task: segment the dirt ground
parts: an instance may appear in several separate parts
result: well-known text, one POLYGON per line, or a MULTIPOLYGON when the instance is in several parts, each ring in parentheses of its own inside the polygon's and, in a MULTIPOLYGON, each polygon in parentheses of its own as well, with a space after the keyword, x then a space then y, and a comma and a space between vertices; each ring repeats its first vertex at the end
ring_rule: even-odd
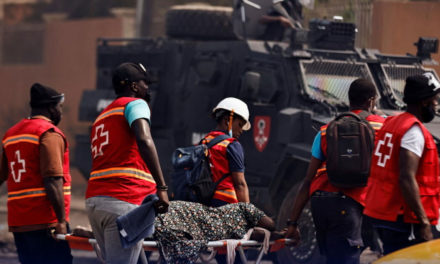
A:
MULTIPOLYGON (((5 264, 19 264, 14 243, 12 234, 7 230, 7 209, 6 204, 7 198, 5 186, 1 186, 0 189, 0 263, 5 264)), ((79 225, 87 227, 89 225, 87 216, 85 212, 84 198, 85 186, 84 184, 79 187, 73 186, 70 220, 71 227, 75 227, 79 225)), ((94 252, 87 251, 73 250, 72 254, 74 258, 74 264, 100 264, 94 252)), ((369 264, 378 258, 375 254, 367 249, 363 253, 361 256, 361 264, 369 264)), ((158 257, 157 253, 155 253, 149 258, 154 262, 158 257)), ((263 264, 271 264, 271 261, 263 261, 263 264)))

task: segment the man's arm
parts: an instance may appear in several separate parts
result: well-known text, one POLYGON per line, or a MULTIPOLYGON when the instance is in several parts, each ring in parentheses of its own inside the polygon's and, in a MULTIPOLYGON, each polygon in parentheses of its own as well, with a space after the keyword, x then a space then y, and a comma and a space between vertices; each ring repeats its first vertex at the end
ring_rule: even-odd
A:
MULTIPOLYGON (((142 158, 147 165, 151 173, 153 178, 158 186, 166 186, 165 180, 164 180, 157 153, 154 142, 152 138, 149 125, 147 120, 143 118, 139 118, 132 122, 131 129, 135 135, 137 144, 142 158)), ((169 204, 169 198, 168 200, 167 190, 158 189, 157 193, 159 200, 155 205, 158 213, 163 213, 167 212, 169 204)))
POLYGON ((245 168, 244 163, 244 153, 241 145, 237 140, 228 145, 227 150, 227 157, 229 164, 229 168, 231 172, 231 176, 236 194, 239 202, 244 202, 249 203, 250 201, 248 188, 244 173, 245 168))
POLYGON ((245 177, 243 172, 232 172, 231 174, 235 191, 237 196, 238 201, 241 202, 249 203, 250 201, 249 196, 249 192, 245 177))
POLYGON ((55 230, 57 234, 66 234, 67 230, 65 214, 64 196, 63 189, 63 177, 44 177, 44 187, 48 198, 53 208, 59 223, 55 226, 55 230))
POLYGON ((309 199, 310 186, 313 179, 322 163, 325 158, 321 148, 321 133, 319 130, 314 139, 311 150, 312 156, 304 179, 300 186, 294 201, 293 204, 293 208, 289 219, 292 223, 288 225, 286 237, 294 239, 297 245, 300 241, 300 235, 297 223, 302 212, 302 211, 309 199))
MULTIPOLYGON (((294 202, 293 203, 293 209, 290 216, 290 220, 293 222, 298 222, 300 216, 305 206, 309 200, 309 193, 310 187, 312 180, 322 163, 322 161, 312 156, 308 168, 306 175, 300 187, 294 202)), ((299 230, 297 225, 289 225, 288 230, 286 236, 287 238, 291 238, 295 240, 295 244, 299 244, 300 238, 299 230)))
MULTIPOLYGON (((271 237, 270 235, 271 241, 274 236, 278 235, 276 239, 284 237, 285 236, 278 236, 283 232, 276 232, 275 228, 275 224, 273 220, 269 217, 265 215, 259 220, 258 224, 257 222, 257 227, 261 227, 270 231, 271 231, 271 237)), ((265 232, 261 230, 255 229, 252 233, 250 239, 252 240, 263 241, 265 237, 265 232)))
POLYGON ((61 135, 52 131, 48 131, 41 136, 40 143, 40 172, 43 178, 44 186, 48 200, 49 200, 56 215, 58 222, 55 227, 55 232, 58 234, 67 234, 67 226, 66 222, 64 198, 63 185, 63 163, 65 147, 65 142, 61 135))
POLYGON ((411 151, 404 148, 400 148, 399 159, 399 183, 401 191, 406 203, 409 207, 415 214, 421 224, 421 238, 425 240, 432 240, 433 236, 429 219, 427 217, 421 202, 419 188, 415 177, 418 169, 420 158, 416 154, 411 151))

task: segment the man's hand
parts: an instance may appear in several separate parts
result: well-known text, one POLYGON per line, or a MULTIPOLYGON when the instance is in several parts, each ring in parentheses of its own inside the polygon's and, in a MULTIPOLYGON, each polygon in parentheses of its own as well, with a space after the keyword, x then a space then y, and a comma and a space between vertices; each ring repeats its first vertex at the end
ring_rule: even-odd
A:
POLYGON ((160 199, 156 202, 155 202, 154 206, 158 214, 166 213, 168 211, 169 203, 169 199, 166 190, 157 190, 157 194, 159 198, 160 199))
POLYGON ((56 237, 57 235, 58 234, 67 234, 67 224, 64 220, 63 222, 58 222, 54 227, 50 229, 52 236, 55 240, 60 240, 56 237))
POLYGON ((433 236, 430 223, 428 222, 426 223, 422 223, 420 229, 420 239, 426 241, 432 240, 433 238, 433 236))
POLYGON ((299 245, 300 241, 300 234, 299 230, 297 226, 290 225, 288 228, 286 235, 286 238, 288 238, 293 240, 293 245, 295 246, 299 245))
POLYGON ((61 222, 58 222, 55 227, 55 234, 67 234, 67 225, 65 221, 61 222))

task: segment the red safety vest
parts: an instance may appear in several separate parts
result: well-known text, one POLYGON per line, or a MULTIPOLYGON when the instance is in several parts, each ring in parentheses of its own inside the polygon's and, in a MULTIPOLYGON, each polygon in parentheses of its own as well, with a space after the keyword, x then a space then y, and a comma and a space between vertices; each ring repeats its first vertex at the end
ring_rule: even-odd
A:
POLYGON ((40 166, 39 147, 41 135, 49 130, 53 130, 62 136, 66 145, 63 160, 64 181, 63 182, 64 200, 66 221, 69 221, 71 185, 71 178, 69 170, 69 154, 67 142, 63 133, 54 125, 50 122, 43 119, 36 118, 22 120, 7 131, 2 141, 4 150, 8 161, 8 177, 7 181, 8 195, 8 222, 9 226, 22 226, 54 223, 58 222, 56 215, 50 202, 46 196, 42 175, 40 173, 40 166))
POLYGON ((140 155, 135 136, 130 127, 124 115, 125 106, 130 102, 140 98, 122 97, 112 102, 97 118, 92 127, 91 136, 92 158, 92 169, 88 183, 88 187, 86 193, 86 198, 97 196, 110 196, 120 200, 139 205, 146 196, 150 194, 156 193, 156 184, 147 166, 140 155))
MULTIPOLYGON (((210 150, 210 158, 212 177, 214 182, 219 180, 222 176, 226 174, 230 175, 229 162, 227 156, 227 148, 229 144, 236 140, 235 138, 229 138, 222 141, 214 146, 210 150)), ((224 201, 228 203, 238 203, 238 201, 235 190, 232 178, 231 176, 227 176, 224 180, 221 181, 217 187, 215 192, 213 198, 224 201)), ((210 142, 213 138, 226 133, 219 131, 212 131, 205 137, 206 143, 210 142)))
POLYGON ((422 123, 414 116, 408 113, 403 113, 397 116, 387 118, 382 129, 379 133, 377 139, 377 145, 373 154, 371 172, 368 184, 368 189, 365 209, 364 214, 377 219, 392 221, 396 221, 398 214, 404 214, 404 221, 408 223, 419 223, 418 219, 405 202, 400 190, 399 179, 399 151, 403 135, 415 124, 419 125, 423 133, 425 140, 425 146, 416 175, 416 180, 419 186, 420 198, 426 214, 432 225, 436 224, 439 216, 439 163, 437 149, 432 136, 422 123))
MULTIPOLYGON (((347 189, 335 187, 329 182, 326 169, 326 162, 324 161, 313 179, 310 188, 310 196, 317 190, 331 192, 341 192, 350 197, 362 205, 364 205, 365 198, 366 192, 366 187, 348 188, 347 189)), ((381 127, 385 119, 383 117, 376 115, 369 115, 366 119, 375 130, 376 134, 381 127)), ((326 131, 328 124, 321 127, 321 148, 325 157, 327 154, 326 152, 327 150, 326 131)), ((353 113, 359 114, 362 110, 354 110, 353 113)))

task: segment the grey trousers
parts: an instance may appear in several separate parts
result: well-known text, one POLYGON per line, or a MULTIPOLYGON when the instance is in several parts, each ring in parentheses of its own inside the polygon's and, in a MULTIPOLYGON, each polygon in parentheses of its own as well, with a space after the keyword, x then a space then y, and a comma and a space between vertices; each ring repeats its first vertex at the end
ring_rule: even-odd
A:
POLYGON ((142 241, 141 241, 133 247, 125 249, 122 248, 119 233, 116 222, 117 217, 127 213, 138 206, 112 197, 102 196, 88 198, 86 201, 86 208, 88 216, 93 232, 101 251, 103 257, 106 263, 111 264, 136 264, 140 256, 142 247, 142 241))

